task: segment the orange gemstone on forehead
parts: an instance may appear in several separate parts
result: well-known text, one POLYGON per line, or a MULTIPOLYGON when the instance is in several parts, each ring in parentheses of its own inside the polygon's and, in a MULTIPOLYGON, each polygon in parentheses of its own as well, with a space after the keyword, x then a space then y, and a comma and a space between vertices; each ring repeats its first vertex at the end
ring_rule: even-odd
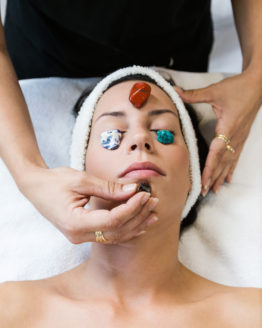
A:
POLYGON ((151 92, 151 88, 150 85, 144 82, 138 82, 134 84, 130 92, 129 99, 132 104, 137 108, 141 108, 149 97, 151 92))

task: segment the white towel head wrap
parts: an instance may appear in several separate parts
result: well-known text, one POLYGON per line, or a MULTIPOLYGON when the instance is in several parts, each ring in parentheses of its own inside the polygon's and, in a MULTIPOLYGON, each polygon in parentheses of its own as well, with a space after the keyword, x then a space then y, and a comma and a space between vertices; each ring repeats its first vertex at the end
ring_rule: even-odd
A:
POLYGON ((86 153, 93 114, 97 103, 99 99, 113 81, 115 81, 126 76, 139 74, 148 76, 155 81, 157 85, 167 93, 175 105, 178 111, 182 127, 182 130, 189 153, 190 163, 190 170, 192 187, 187 199, 182 215, 182 219, 186 217, 192 207, 198 198, 201 191, 201 177, 197 144, 197 142, 191 120, 182 100, 176 92, 173 86, 168 82, 157 72, 151 68, 138 66, 133 66, 120 69, 108 75, 99 82, 84 101, 81 107, 73 130, 71 147, 70 152, 71 167, 78 170, 85 171, 85 163, 86 153))

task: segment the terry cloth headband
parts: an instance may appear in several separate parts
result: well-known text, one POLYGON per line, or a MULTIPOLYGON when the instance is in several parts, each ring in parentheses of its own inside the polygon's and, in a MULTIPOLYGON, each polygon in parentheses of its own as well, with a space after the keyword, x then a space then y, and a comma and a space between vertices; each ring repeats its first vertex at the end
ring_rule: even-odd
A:
POLYGON ((192 188, 188 196, 182 215, 182 219, 186 217, 192 207, 198 198, 201 191, 201 177, 197 144, 195 133, 192 125, 191 120, 182 100, 176 92, 173 86, 169 83, 157 72, 151 68, 138 66, 134 65, 126 68, 122 68, 108 75, 100 81, 98 83, 83 103, 78 114, 73 131, 70 153, 71 167, 78 170, 83 171, 85 170, 85 160, 91 124, 94 111, 97 103, 99 99, 111 83, 123 77, 131 75, 140 74, 148 76, 156 82, 156 84, 166 92, 174 103, 178 111, 186 144, 188 148, 190 161, 190 169, 192 188))

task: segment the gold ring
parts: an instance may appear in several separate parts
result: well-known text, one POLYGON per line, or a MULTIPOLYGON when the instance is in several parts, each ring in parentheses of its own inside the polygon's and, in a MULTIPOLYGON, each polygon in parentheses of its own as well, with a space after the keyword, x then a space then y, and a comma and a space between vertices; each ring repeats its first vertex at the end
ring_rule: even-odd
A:
POLYGON ((102 231, 96 231, 95 234, 96 238, 96 242, 104 243, 107 242, 107 239, 104 238, 102 231))
POLYGON ((216 138, 223 140, 226 144, 226 149, 232 152, 233 153, 235 153, 235 149, 230 145, 230 139, 224 135, 222 134, 216 134, 216 138))
POLYGON ((231 146, 229 144, 226 146, 227 150, 232 151, 230 152, 235 153, 235 149, 231 146))
POLYGON ((230 144, 230 139, 224 135, 222 134, 216 134, 216 138, 223 140, 227 145, 230 144))

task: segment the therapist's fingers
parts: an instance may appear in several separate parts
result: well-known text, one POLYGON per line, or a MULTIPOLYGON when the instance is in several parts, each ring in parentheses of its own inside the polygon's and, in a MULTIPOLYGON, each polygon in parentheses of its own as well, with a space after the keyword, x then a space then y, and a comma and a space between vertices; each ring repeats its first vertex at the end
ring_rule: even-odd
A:
POLYGON ((218 138, 215 138, 214 141, 218 146, 220 150, 219 152, 219 156, 217 159, 216 165, 214 168, 211 179, 211 185, 215 186, 213 185, 220 175, 224 173, 222 172, 226 170, 233 165, 231 164, 234 163, 235 159, 234 153, 233 153, 226 148, 226 145, 224 141, 218 138))
POLYGON ((249 134, 250 129, 261 105, 261 83, 256 79, 257 73, 251 69, 245 71, 240 74, 226 78, 205 88, 190 90, 177 90, 183 101, 189 103, 210 103, 217 118, 216 133, 221 134, 230 139, 230 146, 235 149, 235 153, 231 153, 230 150, 222 150, 222 143, 219 147, 217 141, 213 140, 212 153, 208 154, 207 162, 202 177, 202 181, 204 192, 208 191, 226 168, 230 162, 231 167, 235 167, 238 160, 239 154, 249 134), (243 91, 248 89, 248 93, 243 91))
POLYGON ((224 182, 230 170, 230 165, 227 166, 222 169, 224 170, 221 170, 220 174, 217 176, 213 183, 212 190, 215 193, 217 193, 221 186, 224 182))
POLYGON ((152 212, 158 203, 158 199, 151 197, 139 213, 132 218, 118 229, 113 232, 109 231, 104 233, 104 235, 110 244, 117 244, 128 241, 141 234, 146 232, 145 229, 149 226, 157 221, 156 214, 152 212))
POLYGON ((226 181, 229 183, 231 183, 233 175, 236 165, 237 164, 233 165, 232 165, 230 169, 226 178, 226 181))
POLYGON ((119 201, 128 199, 131 195, 135 193, 137 188, 137 183, 123 184, 111 181, 105 180, 100 179, 94 176, 89 175, 85 172, 78 172, 78 176, 75 182, 74 191, 80 194, 84 194, 90 196, 96 196, 104 199, 113 200, 117 200, 119 201))
POLYGON ((202 175, 202 194, 205 196, 213 184, 215 177, 216 179, 216 175, 217 170, 221 171, 221 167, 219 165, 221 159, 226 151, 225 146, 218 139, 214 138, 211 143, 210 146, 204 169, 202 175))
POLYGON ((174 86, 174 88, 184 102, 192 104, 195 103, 210 103, 212 102, 214 97, 213 92, 213 90, 212 86, 196 89, 186 90, 181 89, 180 87, 174 86))
POLYGON ((226 149, 226 145, 225 145, 224 141, 217 138, 214 138, 210 146, 210 148, 202 176, 202 194, 205 196, 211 187, 214 192, 218 191, 217 190, 224 181, 220 179, 218 184, 216 184, 217 179, 222 176, 226 177, 229 171, 229 169, 235 161, 235 157, 233 153, 226 149))
MULTIPOLYGON (((147 204, 150 194, 143 192, 139 192, 130 198, 127 202, 117 206, 110 210, 100 209, 96 210, 92 210, 77 206, 72 211, 71 218, 69 219, 66 227, 64 233, 71 242, 75 244, 81 243, 85 241, 95 241, 95 231, 101 231, 108 236, 107 232, 114 233, 119 237, 115 238, 111 238, 114 244, 117 238, 119 243, 127 238, 124 235, 120 236, 119 231, 126 222, 134 218, 142 212, 138 221, 141 222, 147 218, 151 210, 148 208, 147 204), (142 211, 145 206, 146 210, 142 211)), ((134 235, 137 233, 134 230, 134 235)))
MULTIPOLYGON (((90 196, 97 195, 101 198, 113 199, 112 202, 122 202, 131 197, 136 193, 137 184, 133 184, 133 188, 126 191, 123 188, 123 184, 104 181, 93 177, 88 177, 86 173, 67 167, 59 167, 54 169, 33 167, 27 174, 23 182, 23 188, 20 189, 42 215, 46 218, 58 229, 64 234, 67 239, 78 242, 77 236, 88 231, 88 223, 90 223, 87 210, 82 207, 89 201, 90 196), (82 224, 81 228, 77 228, 76 226, 81 217, 82 224)), ((139 207, 134 204, 134 208, 139 207)), ((141 193, 138 198, 142 197, 141 193)), ((127 208, 131 207, 128 204, 127 208)), ((83 242, 88 240, 82 240, 83 242)))
MULTIPOLYGON (((220 187, 225 181, 230 183, 235 168, 237 164, 239 157, 243 147, 241 141, 238 145, 234 146, 235 151, 234 153, 227 149, 224 141, 218 138, 214 138, 210 146, 210 150, 206 161, 206 165, 202 177, 202 185, 203 183, 202 194, 205 196, 211 187, 214 193, 216 193, 220 187), (208 181, 208 183, 204 184, 203 181, 208 181)), ((233 145, 233 142, 229 143, 233 145)))
POLYGON ((225 180, 229 183, 232 181, 232 177, 234 173, 236 167, 241 153, 244 145, 242 144, 241 143, 237 149, 235 156, 236 156, 236 160, 235 161, 231 166, 225 180))

